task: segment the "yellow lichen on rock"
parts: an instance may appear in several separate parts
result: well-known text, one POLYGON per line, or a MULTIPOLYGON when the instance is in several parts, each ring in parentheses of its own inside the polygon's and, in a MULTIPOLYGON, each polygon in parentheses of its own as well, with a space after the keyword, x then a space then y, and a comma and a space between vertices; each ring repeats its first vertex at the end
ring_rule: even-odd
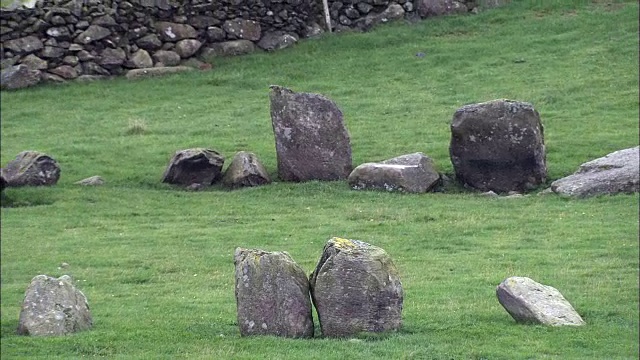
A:
POLYGON ((332 243, 333 241, 334 247, 345 250, 348 249, 356 249, 356 245, 352 242, 354 241, 344 238, 335 237, 331 239, 332 243))

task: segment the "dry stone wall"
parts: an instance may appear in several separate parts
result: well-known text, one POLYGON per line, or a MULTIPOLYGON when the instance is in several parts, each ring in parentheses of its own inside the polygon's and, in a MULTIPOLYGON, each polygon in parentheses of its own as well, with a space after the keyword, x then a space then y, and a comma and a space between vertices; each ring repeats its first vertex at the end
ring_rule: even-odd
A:
POLYGON ((106 76, 123 74, 127 69, 142 68, 163 65, 173 67, 193 57, 226 55, 225 50, 230 49, 232 55, 253 50, 266 35, 287 34, 295 39, 307 36, 319 10, 315 1, 307 0, 194 0, 178 1, 156 0, 45 0, 34 4, 33 8, 20 7, 12 10, 3 9, 0 15, 0 53, 2 57, 2 68, 24 63, 31 69, 40 71, 50 79, 72 79, 82 75, 106 76))
MULTIPOLYGON (((41 0, 14 0, 13 4, 3 8, 0 14, 0 68, 13 70, 3 76, 4 88, 16 88, 33 85, 41 80, 62 81, 79 78, 88 79, 124 74, 131 69, 185 65, 203 68, 208 67, 197 60, 212 62, 214 57, 249 53, 257 49, 276 50, 289 46, 301 38, 318 34, 327 29, 322 0, 41 0), (22 72, 26 76, 14 76, 22 72)), ((328 0, 332 30, 358 29, 366 30, 379 23, 402 18, 422 18, 447 14, 474 11, 481 0, 328 0)))

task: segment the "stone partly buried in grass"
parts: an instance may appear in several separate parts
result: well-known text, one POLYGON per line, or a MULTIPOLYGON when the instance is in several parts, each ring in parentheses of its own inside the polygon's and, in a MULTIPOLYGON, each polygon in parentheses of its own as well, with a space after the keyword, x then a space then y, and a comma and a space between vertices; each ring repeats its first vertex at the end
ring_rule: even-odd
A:
POLYGON ((250 152, 240 151, 235 154, 230 164, 223 175, 222 181, 225 186, 233 188, 259 186, 271 183, 271 180, 265 168, 259 160, 256 155, 250 152))
POLYGON ((367 189, 393 191, 413 193, 423 193, 428 191, 434 187, 440 179, 440 176, 434 167, 432 160, 422 153, 418 152, 400 156, 378 163, 365 163, 358 166, 352 171, 348 178, 349 185, 355 190, 367 189))
POLYGON ((600 158, 592 160, 581 165, 578 170, 573 174, 564 178, 554 181, 551 185, 551 190, 556 193, 563 196, 583 198, 600 195, 611 195, 619 193, 636 193, 640 191, 640 147, 635 147, 617 151, 600 158))
POLYGON ((163 176, 163 182, 176 185, 189 186, 195 184, 200 184, 203 186, 208 186, 221 178, 221 172, 225 159, 223 155, 214 150, 198 148, 177 151, 172 158, 163 176))
POLYGON ((374 333, 399 330, 402 324, 403 290, 397 269, 388 254, 382 249, 361 241, 339 238, 332 238, 326 244, 320 259, 310 278, 311 296, 317 311, 323 336, 330 337, 345 337, 354 336, 364 332, 374 333))
POLYGON ((235 295, 237 303, 237 319, 240 330, 241 336, 258 335, 271 335, 294 338, 300 338, 313 337, 314 331, 311 302, 309 296, 309 282, 304 270, 285 252, 268 252, 260 250, 237 248, 234 255, 235 273, 235 295))
POLYGON ((558 290, 552 287, 543 285, 527 277, 510 277, 505 280, 497 287, 496 292, 497 297, 500 303, 515 320, 520 323, 525 323, 540 324, 554 326, 570 325, 577 326, 586 324, 580 316, 558 290))
POLYGON ((66 275, 56 278, 45 275, 39 275, 33 278, 26 291, 20 314, 17 332, 21 335, 42 336, 48 336, 65 335, 92 328, 92 318, 86 298, 82 292, 75 288, 70 277, 66 275))

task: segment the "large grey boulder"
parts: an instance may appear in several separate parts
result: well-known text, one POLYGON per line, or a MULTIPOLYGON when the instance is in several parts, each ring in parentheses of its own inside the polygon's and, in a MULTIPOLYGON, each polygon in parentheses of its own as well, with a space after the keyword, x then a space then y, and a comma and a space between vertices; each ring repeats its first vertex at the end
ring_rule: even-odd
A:
POLYGON ((181 57, 178 53, 174 51, 164 50, 157 50, 152 56, 156 63, 159 63, 167 67, 175 66, 179 65, 181 61, 181 57))
POLYGON ((258 335, 271 335, 295 338, 312 337, 314 332, 311 302, 309 296, 309 284, 307 276, 300 266, 285 252, 268 252, 260 250, 237 248, 234 255, 235 273, 235 293, 237 304, 237 319, 240 330, 241 336, 258 335))
POLYGON ((177 42, 175 46, 175 51, 182 59, 188 58, 195 54, 199 50, 203 43, 195 39, 184 39, 177 42))
POLYGON ((44 43, 37 37, 33 35, 29 35, 21 38, 11 40, 7 40, 3 45, 4 48, 11 51, 16 54, 27 54, 34 53, 44 48, 44 43))
POLYGON ((617 151, 600 158, 590 161, 581 165, 577 172, 567 177, 554 181, 551 185, 552 191, 558 194, 566 196, 582 198, 599 195, 622 193, 635 193, 640 192, 640 147, 635 147, 617 151))
POLYGON ((79 290, 74 287, 72 279, 66 275, 56 278, 45 275, 39 275, 33 278, 25 293, 25 297, 22 304, 17 332, 21 335, 42 336, 54 336, 65 335, 89 329, 92 327, 92 318, 86 296, 79 290))
POLYGON ((174 66, 170 67, 166 66, 161 67, 134 69, 128 71, 125 76, 127 79, 132 80, 144 78, 155 77, 169 75, 183 72, 194 71, 195 69, 191 67, 185 66, 174 66))
POLYGON ((418 15, 422 18, 445 15, 465 13, 469 11, 463 1, 447 0, 415 0, 415 9, 418 15))
POLYGON ((36 151, 23 151, 17 155, 15 159, 9 162, 6 167, 1 170, 2 176, 6 181, 7 187, 32 186, 46 186, 55 185, 59 179, 60 175, 60 168, 56 160, 46 154, 36 151))
POLYGON ((403 290, 397 269, 389 255, 382 249, 361 241, 341 238, 332 238, 326 243, 321 257, 310 278, 311 296, 317 311, 323 335, 329 337, 345 337, 354 336, 362 332, 382 332, 399 330, 402 324, 403 290))
POLYGON ((241 151, 235 154, 230 164, 223 175, 222 181, 224 185, 233 188, 258 186, 271 183, 271 180, 265 168, 254 153, 243 151, 241 151))
POLYGON ((438 182, 440 178, 439 173, 435 170, 432 160, 422 153, 416 153, 404 155, 378 163, 365 163, 358 166, 352 171, 348 178, 349 185, 355 190, 368 189, 405 192, 414 193, 423 193, 428 191, 434 187, 438 182))
POLYGON ((90 25, 88 28, 77 36, 74 41, 80 44, 88 44, 96 41, 101 40, 111 35, 111 31, 104 27, 97 25, 90 25))
POLYGON ((42 79, 40 70, 33 70, 24 64, 18 64, 20 65, 10 66, 4 69, 0 73, 0 89, 4 89, 11 90, 24 88, 37 85, 42 79))
POLYGON ((220 178, 222 169, 225 159, 223 155, 214 150, 201 148, 194 148, 177 151, 172 158, 167 168, 164 173, 162 182, 166 183, 187 186, 194 184, 200 184, 204 186, 209 186, 220 178))
POLYGON ((175 42, 184 39, 193 39, 197 38, 197 31, 191 25, 178 23, 175 23, 160 21, 155 23, 155 27, 162 40, 165 41, 175 42))
POLYGON ((542 285, 527 277, 510 277, 497 286, 496 293, 497 297, 500 303, 511 316, 519 323, 527 323, 548 325, 553 326, 572 325, 577 326, 586 324, 580 316, 558 290, 550 286, 542 285))
MULTIPOLYGON (((367 31, 381 23, 385 23, 390 21, 402 19, 404 18, 405 12, 404 8, 400 5, 396 3, 391 3, 384 11, 378 14, 371 14, 364 17, 360 17, 358 10, 353 9, 359 18, 355 22, 356 27, 364 31, 367 31)), ((360 8, 365 7, 359 11, 362 11, 372 5, 370 5, 365 2, 361 2, 357 4, 360 8)))
POLYGON ((352 163, 350 137, 343 120, 343 114, 334 102, 319 94, 301 93, 296 93, 286 88, 271 85, 270 100, 272 125, 275 137, 278 173, 279 177, 285 181, 332 180, 338 180, 347 178, 352 169, 352 163))
POLYGON ((225 21, 222 28, 227 34, 229 38, 234 39, 244 39, 252 41, 258 41, 261 37, 261 28, 259 22, 252 20, 247 20, 239 18, 234 19, 225 21))
POLYGON ((210 62, 217 57, 246 55, 255 51, 255 46, 253 42, 248 40, 235 40, 210 44, 209 46, 202 49, 201 50, 200 58, 206 62, 210 62))
POLYGON ((290 34, 282 31, 272 31, 264 34, 260 40, 257 44, 258 47, 264 50, 268 51, 272 51, 279 50, 289 47, 293 45, 298 41, 298 37, 294 34, 290 34))
POLYGON ((538 112, 528 103, 509 100, 494 100, 487 102, 463 106, 455 112, 451 125, 451 133, 450 154, 456 176, 465 185, 484 191, 493 191, 497 193, 507 193, 511 191, 522 192, 532 189, 545 182, 547 173, 543 128, 538 112))

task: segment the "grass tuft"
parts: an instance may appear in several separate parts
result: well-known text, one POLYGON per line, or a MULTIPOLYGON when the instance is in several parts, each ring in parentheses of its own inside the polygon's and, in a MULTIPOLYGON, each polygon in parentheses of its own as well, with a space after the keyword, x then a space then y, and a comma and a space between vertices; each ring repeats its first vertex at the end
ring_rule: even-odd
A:
POLYGON ((148 127, 146 121, 143 119, 137 118, 133 118, 135 119, 130 119, 127 127, 125 133, 127 135, 143 135, 148 133, 148 127))

